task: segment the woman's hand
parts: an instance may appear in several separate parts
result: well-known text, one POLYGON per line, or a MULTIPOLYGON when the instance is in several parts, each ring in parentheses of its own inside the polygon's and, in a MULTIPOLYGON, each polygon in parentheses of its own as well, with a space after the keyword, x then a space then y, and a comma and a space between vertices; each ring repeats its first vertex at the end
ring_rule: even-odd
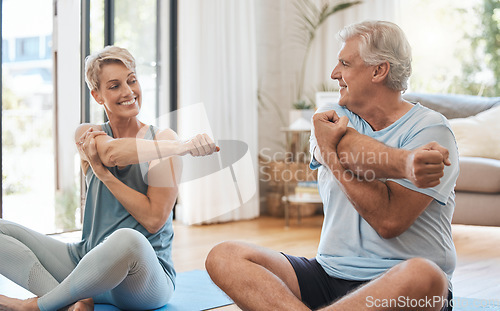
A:
POLYGON ((81 137, 77 140, 76 145, 81 157, 81 160, 84 161, 90 162, 83 148, 83 146, 85 142, 88 138, 94 138, 100 135, 108 135, 103 131, 95 130, 91 127, 90 127, 80 136, 81 137))
POLYGON ((92 128, 88 128, 90 129, 84 133, 81 138, 82 138, 77 145, 80 152, 85 158, 84 160, 88 162, 97 177, 102 180, 102 179, 106 174, 110 174, 109 170, 104 166, 98 154, 97 149, 95 137, 101 135, 106 135, 106 133, 102 131, 96 131, 94 132, 92 128))
POLYGON ((179 155, 184 155, 189 153, 195 157, 200 156, 204 156, 209 155, 220 150, 220 149, 208 135, 204 133, 205 134, 199 134, 194 137, 186 142, 182 143, 182 150, 179 155))

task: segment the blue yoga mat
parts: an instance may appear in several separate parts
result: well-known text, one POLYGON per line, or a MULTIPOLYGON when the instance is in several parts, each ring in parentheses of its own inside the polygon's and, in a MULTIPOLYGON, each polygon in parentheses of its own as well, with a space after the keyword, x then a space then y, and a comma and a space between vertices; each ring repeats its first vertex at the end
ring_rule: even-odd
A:
MULTIPOLYGON (((212 282, 206 271, 202 270, 194 270, 190 271, 178 273, 176 281, 176 289, 170 302, 165 306, 155 310, 182 311, 194 311, 207 310, 228 305, 233 303, 229 297, 212 282)), ((0 275, 0 294, 16 298, 24 299, 34 296, 30 292, 24 289, 0 275)), ((95 310, 102 311, 118 311, 121 310, 111 305, 99 304, 95 304, 95 310)))
MULTIPOLYGON (((194 270, 177 274, 176 290, 170 302, 165 306, 156 310, 181 311, 198 311, 211 309, 228 305, 233 303, 210 279, 206 271, 202 270, 194 270)), ((478 299, 458 297, 453 297, 453 311, 500 311, 500 298, 494 299, 478 299)), ((31 297, 34 295, 0 275, 0 294, 22 299, 31 297)), ((95 306, 95 310, 102 311, 119 311, 119 309, 110 305, 99 304, 95 306)))
POLYGON ((452 305, 453 307, 453 311, 496 311, 500 310, 500 298, 490 299, 478 299, 458 297, 454 297, 452 305))

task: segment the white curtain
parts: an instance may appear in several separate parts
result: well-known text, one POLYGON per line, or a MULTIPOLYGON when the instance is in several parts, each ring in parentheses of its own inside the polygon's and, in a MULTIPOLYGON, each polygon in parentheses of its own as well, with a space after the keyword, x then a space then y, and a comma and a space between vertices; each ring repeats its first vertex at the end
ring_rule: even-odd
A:
POLYGON ((176 218, 187 224, 209 223, 252 218, 259 216, 259 207, 257 149, 257 77, 254 0, 181 0, 179 4, 179 35, 178 44, 179 66, 179 88, 178 133, 181 138, 188 138, 199 132, 207 132, 221 145, 221 151, 209 157, 199 158, 184 157, 183 179, 180 184, 179 203, 176 208, 176 218))
MULTIPOLYGON (((288 125, 288 112, 292 106, 304 50, 294 40, 294 16, 296 9, 292 0, 181 0, 179 4, 179 97, 180 109, 178 113, 179 135, 185 139, 201 131, 208 133, 221 142, 223 148, 220 153, 210 158, 194 159, 184 157, 184 169, 176 215, 179 220, 189 224, 207 223, 252 218, 259 215, 258 170, 257 154, 259 149, 271 157, 284 151, 284 138, 281 128, 288 125), (258 88, 261 96, 260 104, 256 97, 258 88), (212 168, 218 164, 219 169, 212 168), (232 159, 229 153, 235 155, 232 159)), ((345 25, 364 20, 374 19, 396 21, 400 0, 367 0, 361 4, 335 14, 319 29, 308 58, 305 90, 330 80, 330 74, 336 63, 340 45, 335 34, 345 25)), ((319 4, 322 0, 313 0, 319 4)))

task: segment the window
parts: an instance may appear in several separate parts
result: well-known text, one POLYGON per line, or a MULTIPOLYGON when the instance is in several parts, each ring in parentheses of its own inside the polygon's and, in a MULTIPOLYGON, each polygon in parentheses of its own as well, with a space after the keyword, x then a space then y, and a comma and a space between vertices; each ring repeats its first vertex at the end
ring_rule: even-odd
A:
POLYGON ((9 52, 9 47, 8 40, 2 40, 2 61, 4 62, 8 62, 10 61, 9 52))
POLYGON ((45 58, 41 50, 40 42, 50 42, 52 34, 52 0, 4 0, 2 8, 2 54, 4 58, 2 64, 2 199, 2 217, 19 223, 42 232, 54 232, 56 228, 55 221, 54 154, 53 125, 54 121, 52 77, 52 57, 45 58), (34 24, 36 22, 37 27, 25 26, 34 24))
POLYGON ((115 44, 128 49, 136 59, 138 78, 141 84, 142 90, 142 103, 141 112, 139 118, 144 122, 150 124, 154 124, 157 117, 157 96, 158 92, 157 83, 157 40, 156 0, 143 0, 140 6, 136 5, 136 0, 121 0, 115 2, 115 23, 114 28, 115 32, 114 36, 115 44))
MULTIPOLYGON (((108 7, 104 0, 92 0, 90 4, 90 40, 89 45, 91 53, 102 48, 109 43, 128 49, 135 58, 138 76, 142 88, 143 98, 143 104, 140 117, 143 122, 154 124, 157 117, 158 94, 159 90, 157 86, 158 55, 156 54, 158 42, 157 0, 141 0, 140 5, 134 0, 108 1, 108 7), (105 29, 106 18, 112 18, 112 27, 105 29), (106 9, 112 10, 106 16, 105 12, 106 9), (112 38, 112 42, 107 42, 106 38, 112 38)), ((90 123, 100 123, 104 121, 104 110, 90 97, 90 123)))
POLYGON ((500 96, 500 56, 497 52, 500 48, 500 41, 496 38, 500 37, 500 2, 496 0, 477 0, 465 1, 443 0, 439 1, 429 0, 420 0, 416 1, 400 1, 402 12, 400 25, 408 36, 413 52, 413 72, 410 82, 410 91, 436 93, 450 93, 493 96, 500 96))
POLYGON ((50 59, 51 58, 52 48, 52 35, 46 35, 44 39, 44 54, 42 58, 46 59, 50 59))
POLYGON ((40 59, 40 37, 29 37, 27 38, 16 38, 16 46, 15 61, 22 61, 35 60, 40 59))
MULTIPOLYGON (((79 14, 79 8, 66 1, 56 0, 2 0, 2 7, 2 168, 2 206, 0 216, 44 233, 49 233, 78 228, 80 224, 80 187, 78 182, 79 162, 71 137, 75 130, 74 119, 78 117, 79 91, 90 93, 85 86, 74 88, 75 83, 80 84, 75 74, 88 51, 77 56, 79 49, 80 21, 61 13, 61 8, 71 11, 71 16, 79 14), (52 43, 53 25, 58 25, 58 44, 54 58, 59 62, 54 64, 52 43), (57 7, 61 15, 54 18, 53 7, 57 7), (57 95, 54 88, 57 82, 57 95), (34 24, 38 27, 26 26, 34 24)), ((154 124, 158 117, 159 87, 159 23, 157 16, 162 13, 167 21, 171 12, 165 7, 159 12, 159 0, 120 1, 106 0, 82 1, 82 14, 87 14, 83 7, 88 5, 88 38, 81 39, 92 52, 110 43, 104 39, 112 34, 115 44, 129 49, 136 59, 138 74, 143 90, 143 107, 140 118, 144 122, 154 124), (111 28, 103 27, 106 21, 112 24, 111 28)), ((81 100, 84 122, 101 123, 104 118, 103 109, 95 102, 87 103, 81 100)), ((167 43, 164 55, 170 54, 167 43)), ((168 95, 168 83, 164 90, 168 95)))

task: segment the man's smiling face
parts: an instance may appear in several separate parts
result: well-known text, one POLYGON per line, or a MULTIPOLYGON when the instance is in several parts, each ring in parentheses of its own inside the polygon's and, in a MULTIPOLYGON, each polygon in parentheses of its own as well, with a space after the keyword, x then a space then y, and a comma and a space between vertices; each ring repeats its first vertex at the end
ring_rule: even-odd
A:
POLYGON ((338 63, 331 73, 331 78, 338 81, 340 89, 340 94, 339 105, 354 108, 358 104, 366 99, 369 92, 367 92, 372 84, 372 72, 373 66, 367 66, 361 58, 359 52, 359 44, 360 38, 356 37, 347 40, 343 45, 338 55, 338 63))

